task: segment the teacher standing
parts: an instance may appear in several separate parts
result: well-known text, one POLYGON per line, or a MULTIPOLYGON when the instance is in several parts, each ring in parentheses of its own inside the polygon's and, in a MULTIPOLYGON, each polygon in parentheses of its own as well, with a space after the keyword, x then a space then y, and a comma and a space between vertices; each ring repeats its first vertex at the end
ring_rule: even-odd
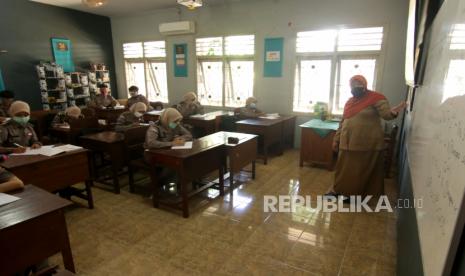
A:
POLYGON ((384 191, 384 133, 381 123, 381 119, 387 120, 391 120, 396 118, 401 110, 405 108, 405 101, 393 108, 391 108, 386 98, 383 94, 373 91, 367 90, 367 81, 362 75, 355 75, 350 80, 350 86, 353 97, 348 100, 344 107, 343 118, 334 138, 333 145, 333 150, 338 152, 338 158, 335 170, 335 178, 334 185, 327 195, 341 195, 345 196, 358 195, 364 196, 369 195, 376 197, 382 195, 384 191))

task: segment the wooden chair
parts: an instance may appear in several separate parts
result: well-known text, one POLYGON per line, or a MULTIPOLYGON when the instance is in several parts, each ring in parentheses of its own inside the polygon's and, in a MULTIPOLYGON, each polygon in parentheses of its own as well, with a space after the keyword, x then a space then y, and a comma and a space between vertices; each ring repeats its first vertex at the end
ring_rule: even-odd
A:
POLYGON ((385 142, 385 176, 386 178, 390 178, 390 172, 392 163, 394 156, 394 150, 395 148, 397 135, 399 127, 395 124, 393 124, 392 127, 390 134, 385 136, 384 140, 385 142))
POLYGON ((158 101, 156 102, 150 102, 150 104, 153 108, 155 110, 163 110, 164 108, 164 104, 162 102, 158 101))
POLYGON ((128 99, 117 99, 117 101, 118 101, 120 105, 126 106, 127 104, 128 99))
POLYGON ((49 140, 50 142, 50 137, 48 136, 49 132, 49 128, 53 119, 57 113, 57 111, 45 110, 38 110, 34 111, 31 111, 30 118, 31 116, 31 124, 32 124, 37 135, 39 140, 44 144, 48 144, 49 140))
POLYGON ((150 165, 145 162, 144 155, 144 149, 143 145, 145 141, 145 137, 148 127, 149 126, 140 126, 136 127, 130 128, 124 131, 125 141, 126 161, 127 161, 129 181, 129 191, 133 194, 135 190, 134 183, 134 173, 136 169, 140 169, 147 172, 150 172, 150 165))

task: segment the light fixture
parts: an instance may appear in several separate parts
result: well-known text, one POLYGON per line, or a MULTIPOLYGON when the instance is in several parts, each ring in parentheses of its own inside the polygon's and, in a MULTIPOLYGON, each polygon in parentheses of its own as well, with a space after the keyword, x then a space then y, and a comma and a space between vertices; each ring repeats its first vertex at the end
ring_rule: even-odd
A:
POLYGON ((202 6, 202 0, 177 0, 177 3, 185 6, 190 10, 194 10, 194 9, 202 6))
POLYGON ((91 8, 97 8, 103 6, 107 4, 108 0, 82 0, 82 3, 87 6, 91 8))

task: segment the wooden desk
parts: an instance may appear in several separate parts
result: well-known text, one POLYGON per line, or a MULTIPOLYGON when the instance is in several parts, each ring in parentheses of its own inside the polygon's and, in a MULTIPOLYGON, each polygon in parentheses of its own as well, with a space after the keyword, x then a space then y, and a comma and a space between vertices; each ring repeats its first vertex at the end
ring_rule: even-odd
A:
POLYGON ((332 170, 334 166, 334 155, 332 145, 335 133, 338 127, 338 122, 323 122, 317 119, 314 119, 301 125, 301 138, 300 159, 299 164, 301 168, 305 162, 309 163, 313 165, 318 165, 326 167, 328 170, 332 170))
POLYGON ((287 140, 293 139, 293 133, 291 138, 287 138, 293 130, 293 125, 295 121, 295 116, 282 116, 277 119, 260 119, 262 118, 247 119, 236 122, 236 127, 238 132, 259 135, 260 137, 259 141, 259 145, 263 154, 263 159, 265 164, 267 164, 268 154, 269 147, 277 144, 281 153, 284 145, 287 140))
POLYGON ((25 270, 30 266, 41 262, 47 258, 59 252, 61 252, 65 268, 70 271, 75 272, 75 268, 72 255, 63 208, 72 204, 70 202, 31 185, 26 185, 24 189, 10 193, 22 199, 0 207, 0 252, 2 252, 0 260, 0 275, 10 275, 25 270))
POLYGON ((154 121, 152 122, 158 121, 161 114, 164 110, 153 110, 148 112, 147 112, 143 115, 144 121, 148 122, 150 121, 154 121))
MULTIPOLYGON (((110 156, 112 173, 112 181, 114 192, 119 195, 120 191, 120 187, 118 178, 118 174, 119 170, 125 166, 125 157, 124 138, 124 134, 113 131, 105 131, 103 132, 97 133, 81 136, 80 139, 83 147, 90 150, 94 153, 97 152, 101 152, 106 153, 110 156)), ((97 176, 97 172, 95 168, 93 168, 93 176, 96 177, 97 176)))
POLYGON ((205 114, 200 117, 201 116, 191 116, 187 118, 183 118, 183 123, 188 124, 194 127, 194 128, 198 128, 202 130, 203 135, 207 135, 212 134, 218 131, 221 121, 222 116, 227 116, 231 115, 229 111, 213 111, 215 112, 210 112, 205 114))
POLYGON ((233 195, 234 185, 234 174, 239 173, 243 168, 249 164, 252 164, 252 179, 255 179, 255 161, 257 157, 257 149, 258 137, 257 135, 240 133, 232 132, 225 132, 221 131, 204 137, 205 138, 209 138, 217 140, 223 143, 226 147, 226 152, 229 162, 229 170, 230 194, 233 195), (239 143, 233 144, 228 143, 228 137, 234 137, 239 139, 239 143))
POLYGON ((49 157, 41 155, 11 156, 7 160, 2 163, 2 166, 14 174, 25 183, 31 184, 50 192, 55 192, 64 189, 81 182, 85 182, 85 196, 80 190, 74 189, 80 192, 75 195, 88 201, 88 208, 93 209, 92 189, 91 191, 92 181, 89 163, 89 151, 85 149, 79 149, 49 157))
POLYGON ((116 123, 117 120, 120 115, 127 110, 126 108, 106 109, 96 108, 95 110, 97 119, 101 119, 106 120, 108 125, 110 125, 116 123))
POLYGON ((207 184, 198 189, 188 192, 187 188, 189 183, 215 170, 219 170, 219 183, 220 195, 224 196, 224 173, 223 169, 225 164, 224 142, 210 137, 204 137, 193 141, 192 149, 181 150, 163 149, 154 149, 145 151, 145 158, 153 167, 157 166, 166 167, 172 169, 177 172, 179 184, 181 188, 181 200, 176 202, 162 202, 159 197, 160 186, 158 182, 158 178, 155 169, 152 169, 151 177, 153 189, 153 205, 157 208, 160 203, 172 206, 179 209, 179 203, 182 211, 183 217, 187 218, 189 215, 188 201, 190 197, 216 184, 214 183, 207 184))

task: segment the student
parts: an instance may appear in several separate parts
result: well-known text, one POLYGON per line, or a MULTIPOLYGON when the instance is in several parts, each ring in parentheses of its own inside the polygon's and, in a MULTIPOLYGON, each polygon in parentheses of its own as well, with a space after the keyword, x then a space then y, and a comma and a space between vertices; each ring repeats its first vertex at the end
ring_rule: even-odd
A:
POLYGON ((3 193, 23 188, 24 187, 24 183, 17 177, 3 168, 1 166, 0 169, 0 193, 3 193))
POLYGON ((239 109, 239 117, 244 118, 257 118, 257 117, 265 115, 266 114, 257 108, 257 103, 258 103, 257 99, 253 97, 249 97, 246 101, 246 106, 239 109))
POLYGON ((14 92, 13 92, 9 90, 4 90, 0 92, 1 105, 0 106, 0 117, 9 117, 8 111, 10 107, 12 102, 14 102, 15 99, 13 98, 15 97, 14 92))
POLYGON ((121 114, 117 120, 115 130, 118 131, 124 131, 124 130, 129 128, 134 125, 137 125, 143 122, 143 116, 146 111, 147 111, 147 107, 144 103, 140 102, 137 102, 130 107, 129 111, 127 111, 121 114))
POLYGON ((184 95, 183 100, 176 107, 176 109, 180 112, 183 117, 188 117, 192 115, 199 114, 204 114, 204 110, 202 105, 197 101, 197 97, 195 93, 193 92, 189 92, 184 95))
POLYGON ((114 107, 118 105, 118 102, 112 96, 109 92, 108 87, 106 84, 101 84, 100 87, 100 94, 96 95, 94 99, 93 100, 89 102, 88 106, 94 108, 101 108, 114 107))
POLYGON ((342 195, 348 197, 352 195, 358 195, 363 196, 370 195, 376 198, 384 193, 384 150, 385 146, 384 139, 384 133, 381 127, 381 119, 388 120, 395 119, 398 115, 405 107, 405 101, 392 108, 384 95, 378 92, 372 91, 367 88, 367 81, 362 75, 355 75, 350 80, 350 85, 352 96, 344 105, 343 119, 334 137, 333 146, 333 150, 338 153, 338 157, 335 172, 334 185, 330 189, 326 196, 335 196, 342 195))
POLYGON ((52 126, 56 127, 59 126, 69 126, 69 121, 72 119, 81 119, 85 117, 82 113, 81 115, 81 110, 79 107, 75 106, 70 106, 72 107, 68 107, 65 111, 61 111, 56 115, 55 116, 52 122, 52 126))
POLYGON ((162 114, 159 121, 156 122, 149 127, 147 131, 146 136, 144 147, 147 149, 154 148, 158 148, 169 147, 175 145, 183 145, 187 141, 192 140, 192 136, 190 132, 183 127, 180 123, 183 118, 179 111, 173 108, 167 108, 162 114))
POLYGON ((131 96, 128 100, 126 106, 128 109, 134 104, 140 102, 145 104, 148 110, 151 110, 151 107, 149 102, 145 96, 138 94, 139 88, 136 86, 132 86, 128 88, 129 92, 130 97, 131 96))
POLYGON ((8 152, 11 151, 11 148, 20 146, 23 147, 40 148, 41 144, 38 139, 33 127, 29 122, 30 116, 30 109, 29 105, 25 102, 21 101, 16 101, 11 104, 9 109, 9 113, 13 118, 5 124, 0 127, 0 150, 8 152))

